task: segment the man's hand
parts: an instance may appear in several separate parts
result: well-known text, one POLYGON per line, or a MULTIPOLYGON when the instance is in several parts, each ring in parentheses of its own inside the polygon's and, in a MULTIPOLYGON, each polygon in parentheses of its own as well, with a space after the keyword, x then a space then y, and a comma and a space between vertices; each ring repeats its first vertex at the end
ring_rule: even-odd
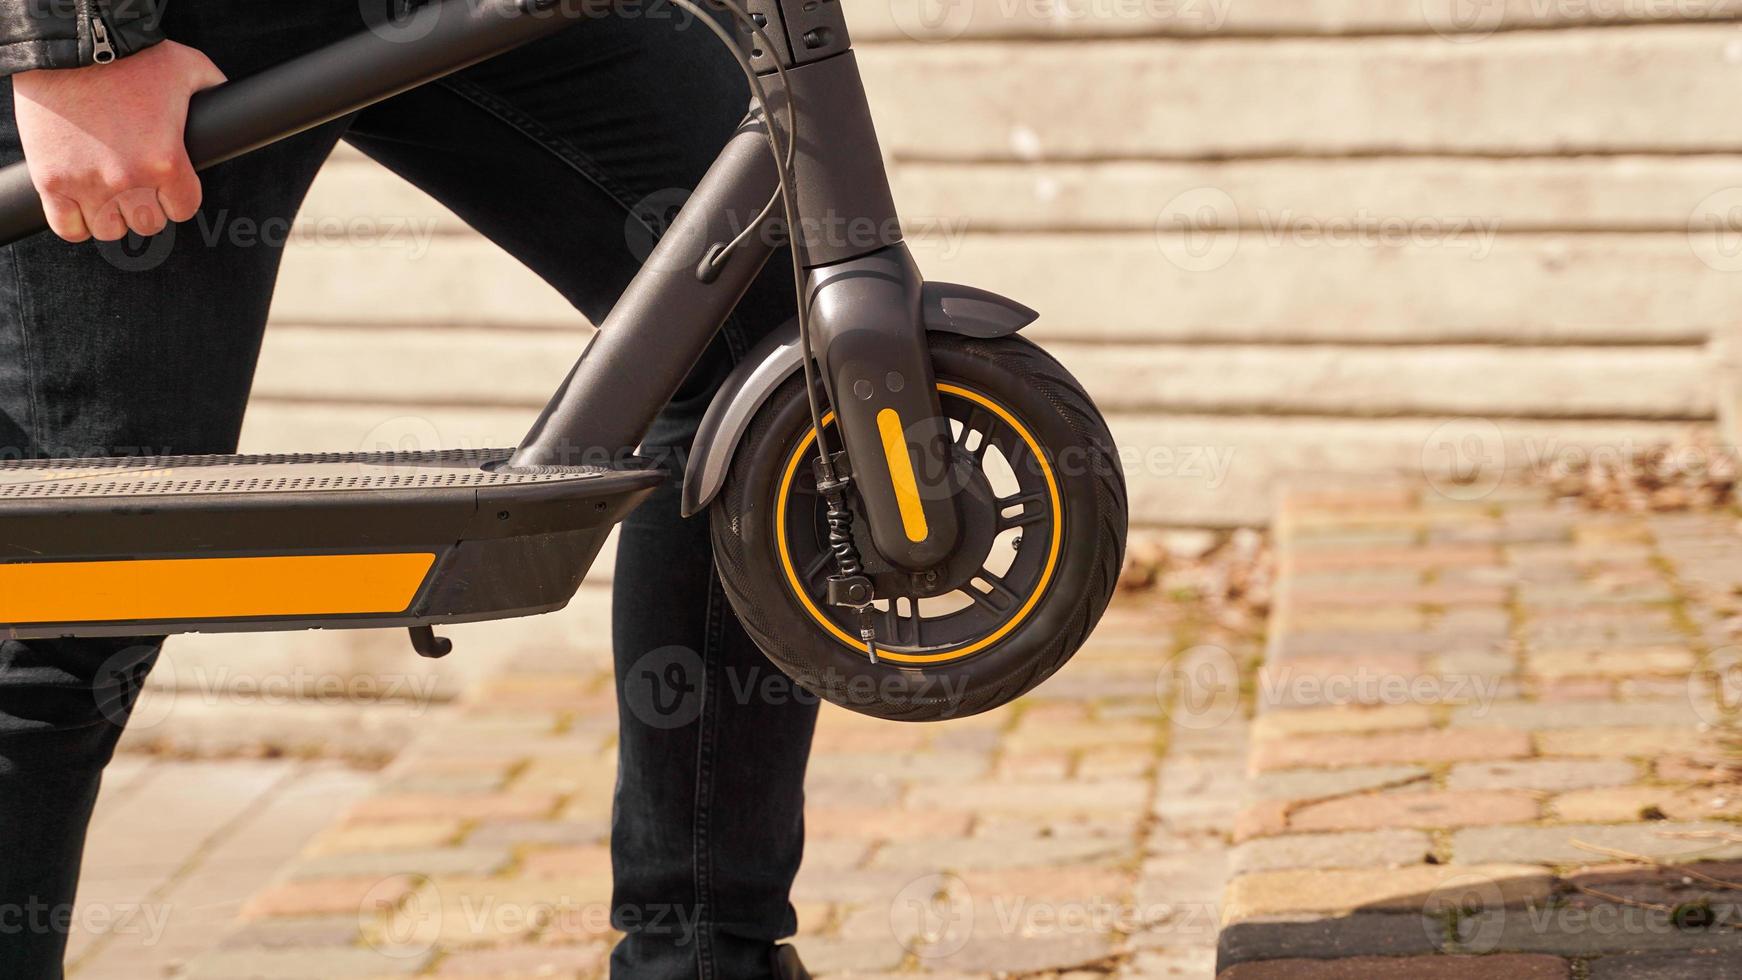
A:
POLYGON ((52 231, 69 242, 120 240, 130 229, 142 235, 155 235, 170 221, 188 221, 201 205, 201 184, 184 147, 184 132, 189 100, 194 92, 222 83, 226 78, 207 57, 193 48, 165 41, 119 61, 74 69, 25 71, 14 76, 16 114, 23 149, 52 231))

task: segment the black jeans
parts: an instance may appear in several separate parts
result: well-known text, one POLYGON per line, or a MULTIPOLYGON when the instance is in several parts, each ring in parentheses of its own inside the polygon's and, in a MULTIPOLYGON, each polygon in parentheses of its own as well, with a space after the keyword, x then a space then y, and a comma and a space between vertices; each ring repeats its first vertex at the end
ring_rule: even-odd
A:
MULTIPOLYGON (((593 321, 601 320, 645 255, 637 205, 694 186, 749 105, 741 75, 710 31, 657 3, 593 21, 207 173, 202 214, 140 254, 40 237, 0 250, 0 451, 15 457, 234 451, 281 254, 281 234, 322 162, 341 138, 425 190, 541 275, 593 321)), ((802 783, 816 712, 812 702, 736 698, 726 678, 769 669, 721 597, 704 521, 679 519, 676 475, 623 527, 615 605, 622 764, 613 824, 616 924, 629 934, 612 955, 613 975, 637 980, 765 978, 770 947, 797 926, 787 896, 802 850, 802 783), (672 662, 688 671, 677 693, 692 700, 678 718, 640 710, 633 692, 651 676, 669 680, 672 662), (699 923, 693 930, 644 923, 699 923)), ((140 681, 156 659, 159 639, 0 643, 0 978, 57 978, 91 805, 140 681)), ((364 27, 355 0, 310 0, 270 4, 204 0, 167 7, 168 36, 204 50, 233 78, 364 27)), ((791 314, 791 276, 778 255, 663 415, 645 445, 664 459, 682 458, 712 393, 748 345, 791 314)), ((0 157, 19 158, 9 85, 0 85, 0 157)))

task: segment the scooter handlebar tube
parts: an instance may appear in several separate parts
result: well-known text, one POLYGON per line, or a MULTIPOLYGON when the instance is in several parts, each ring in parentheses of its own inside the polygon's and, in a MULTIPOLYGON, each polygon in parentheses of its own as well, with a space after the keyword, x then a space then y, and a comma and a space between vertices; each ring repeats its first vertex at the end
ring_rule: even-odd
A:
MULTIPOLYGON (((186 133, 190 157, 198 170, 208 168, 343 116, 526 43, 557 32, 587 17, 560 3, 546 10, 530 0, 441 0, 418 8, 404 19, 382 23, 345 40, 298 57, 250 77, 235 80, 197 94, 191 103, 186 133)), ((46 229, 46 218, 25 162, 0 170, 0 244, 11 243, 46 229)))

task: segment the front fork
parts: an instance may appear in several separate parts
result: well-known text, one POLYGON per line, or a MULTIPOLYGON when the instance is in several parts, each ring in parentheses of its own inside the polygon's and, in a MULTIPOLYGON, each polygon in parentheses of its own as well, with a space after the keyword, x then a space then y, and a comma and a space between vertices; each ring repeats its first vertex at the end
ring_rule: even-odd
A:
MULTIPOLYGON (((922 278, 905 244, 858 66, 837 4, 817 4, 810 0, 760 0, 760 13, 779 26, 791 59, 785 73, 762 76, 773 89, 766 117, 777 128, 787 117, 785 99, 791 98, 799 120, 793 178, 800 226, 789 233, 805 270, 803 296, 809 312, 811 339, 856 497, 869 526, 869 539, 880 559, 905 572, 920 573, 944 563, 959 543, 959 523, 952 483, 951 433, 938 397, 922 310, 922 278)), ((839 582, 830 590, 841 605, 854 605, 839 582)), ((751 51, 767 59, 768 48, 747 37, 751 51)))
POLYGON ((881 559, 908 572, 921 572, 944 563, 958 544, 959 533, 951 463, 952 432, 941 408, 922 316, 922 279, 905 245, 894 244, 865 257, 807 271, 806 295, 810 303, 812 341, 859 501, 869 524, 869 537, 881 559))

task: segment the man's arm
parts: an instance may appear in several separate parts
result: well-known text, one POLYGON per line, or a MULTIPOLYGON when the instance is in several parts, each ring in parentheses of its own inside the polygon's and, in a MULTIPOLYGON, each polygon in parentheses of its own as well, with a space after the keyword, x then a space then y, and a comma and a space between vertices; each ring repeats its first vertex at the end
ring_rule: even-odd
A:
POLYGON ((13 73, 16 117, 24 153, 53 232, 68 241, 118 240, 130 229, 143 235, 156 234, 171 220, 188 220, 200 206, 200 185, 183 144, 188 101, 194 92, 224 82, 224 75, 199 51, 164 40, 157 18, 158 0, 0 0, 0 73, 13 73))

